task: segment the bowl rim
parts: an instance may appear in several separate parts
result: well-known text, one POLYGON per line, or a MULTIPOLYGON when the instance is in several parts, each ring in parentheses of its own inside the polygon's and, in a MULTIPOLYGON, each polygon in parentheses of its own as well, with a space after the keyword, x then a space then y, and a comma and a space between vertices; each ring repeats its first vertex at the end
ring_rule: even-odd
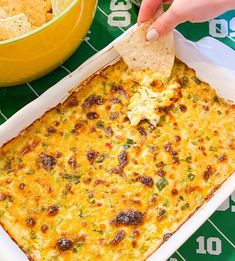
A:
POLYGON ((77 3, 81 1, 82 0, 73 0, 68 7, 63 10, 59 15, 57 15, 54 17, 48 22, 44 24, 36 29, 33 30, 29 32, 13 38, 1 41, 0 42, 0 47, 6 45, 14 43, 30 36, 33 35, 37 34, 42 31, 46 28, 57 22, 57 21, 69 12, 77 3))

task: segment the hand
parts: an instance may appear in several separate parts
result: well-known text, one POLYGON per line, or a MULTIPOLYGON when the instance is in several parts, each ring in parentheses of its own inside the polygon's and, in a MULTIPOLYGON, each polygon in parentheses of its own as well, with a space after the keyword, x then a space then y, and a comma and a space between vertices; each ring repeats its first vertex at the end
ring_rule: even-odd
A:
MULTIPOLYGON (((150 41, 156 40, 160 36, 168 33, 174 29, 179 24, 187 21, 194 22, 204 22, 214 18, 223 13, 234 8, 235 8, 235 0, 173 0, 171 5, 169 9, 158 18, 150 27, 146 37, 150 41)), ((138 20, 139 25, 144 22, 150 20, 154 15, 156 11, 159 7, 162 4, 163 0, 143 0, 140 10, 138 20)), ((169 2, 168 0, 163 2, 169 2)))

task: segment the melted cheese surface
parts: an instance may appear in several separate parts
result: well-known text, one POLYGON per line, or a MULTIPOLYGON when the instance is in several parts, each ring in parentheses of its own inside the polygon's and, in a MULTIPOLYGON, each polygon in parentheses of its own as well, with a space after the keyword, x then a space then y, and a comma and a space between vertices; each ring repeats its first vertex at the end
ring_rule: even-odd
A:
MULTIPOLYGON (((200 81, 192 70, 179 61, 175 63, 171 79, 177 83, 177 97, 168 102, 173 90, 167 91, 167 86, 162 85, 155 77, 150 89, 166 99, 155 111, 156 117, 160 117, 155 127, 145 120, 132 127, 127 117, 132 103, 137 93, 144 96, 144 87, 132 80, 132 74, 124 63, 121 61, 107 68, 70 96, 67 101, 47 113, 21 134, 0 149, 0 222, 4 228, 14 239, 26 254, 35 260, 144 260, 159 247, 161 243, 177 230, 189 217, 235 170, 235 107, 217 96, 214 90, 207 84, 200 81)), ((152 75, 146 71, 142 76, 152 75)))
POLYGON ((143 86, 140 87, 137 93, 134 94, 131 99, 128 108, 128 116, 130 120, 132 126, 135 126, 139 124, 141 120, 148 120, 155 128, 161 117, 161 113, 158 113, 157 110, 158 108, 167 107, 174 103, 172 99, 177 96, 177 88, 181 87, 175 83, 173 84, 171 83, 164 91, 160 92, 156 92, 152 91, 149 87, 143 86))

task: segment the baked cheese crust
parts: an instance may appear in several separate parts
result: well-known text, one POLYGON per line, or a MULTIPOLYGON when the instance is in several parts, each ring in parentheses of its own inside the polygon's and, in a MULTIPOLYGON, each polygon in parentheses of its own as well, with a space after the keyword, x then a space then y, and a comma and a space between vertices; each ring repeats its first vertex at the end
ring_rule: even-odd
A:
MULTIPOLYGON (((199 80, 193 71, 177 60, 170 79, 178 83, 177 93, 170 98, 171 102, 165 106, 154 109, 158 119, 156 128, 146 120, 141 122, 136 126, 131 126, 128 116, 128 107, 133 96, 140 89, 140 84, 132 79, 133 75, 124 62, 120 62, 104 70, 71 95, 64 103, 51 110, 25 130, 16 138, 9 142, 0 149, 0 222, 3 227, 29 257, 36 260, 144 260, 151 254, 181 226, 235 170, 235 107, 217 96, 214 90, 207 84, 199 80)), ((150 85, 151 90, 159 93, 166 90, 166 86, 158 79, 153 79, 150 85)), ((154 76, 150 71, 146 71, 136 77, 141 79, 154 76)))

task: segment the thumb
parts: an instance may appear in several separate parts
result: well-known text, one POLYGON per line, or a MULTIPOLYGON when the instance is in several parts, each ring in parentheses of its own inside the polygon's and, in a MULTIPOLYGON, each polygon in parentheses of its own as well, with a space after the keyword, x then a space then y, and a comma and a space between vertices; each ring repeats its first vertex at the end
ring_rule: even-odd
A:
POLYGON ((185 17, 180 16, 174 12, 172 8, 170 7, 169 9, 160 16, 157 19, 150 27, 146 36, 147 40, 152 41, 158 40, 157 39, 158 37, 168 33, 170 32, 179 24, 186 21, 187 20, 183 18, 185 17))

